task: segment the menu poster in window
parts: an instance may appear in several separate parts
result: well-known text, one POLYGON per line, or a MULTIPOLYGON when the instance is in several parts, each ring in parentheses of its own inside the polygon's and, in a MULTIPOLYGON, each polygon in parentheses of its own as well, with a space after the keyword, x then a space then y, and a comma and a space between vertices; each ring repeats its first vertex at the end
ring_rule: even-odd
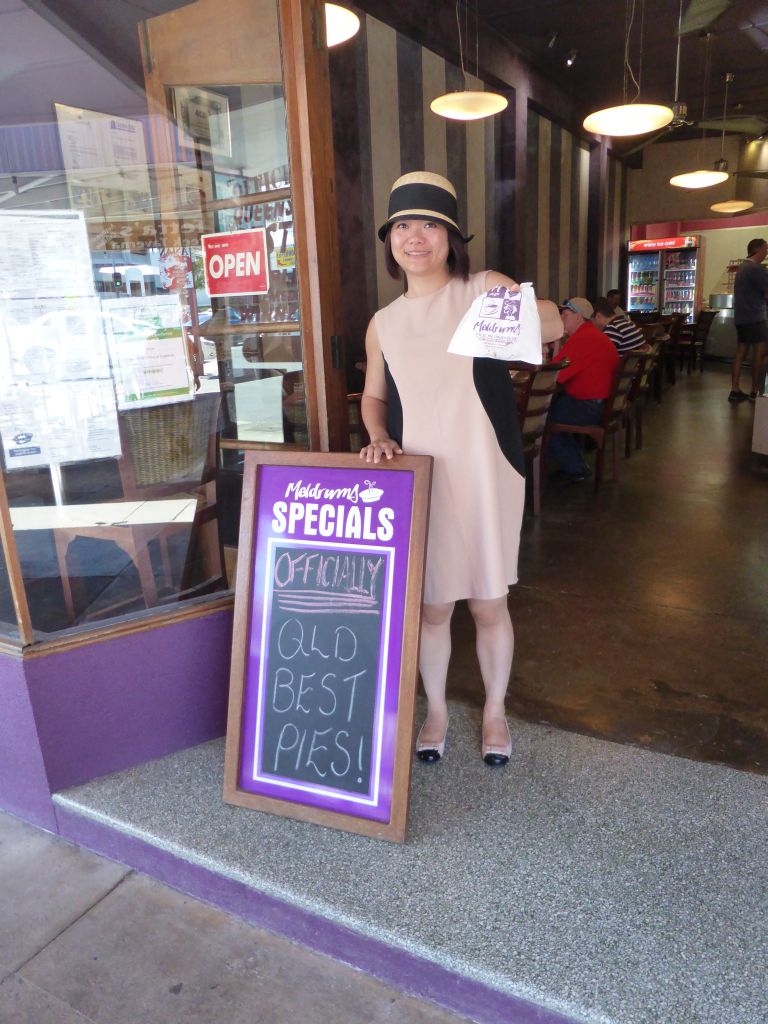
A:
POLYGON ((121 450, 114 391, 112 380, 83 380, 56 384, 13 387, 4 392, 0 404, 0 429, 5 467, 9 470, 119 457, 121 450))
POLYGON ((119 410, 193 399, 193 379, 181 322, 182 308, 178 295, 104 300, 102 310, 112 364, 119 410))
POLYGON ((86 213, 89 219, 95 219, 102 223, 152 213, 151 194, 143 126, 142 121, 55 103, 59 135, 71 206, 86 213))
POLYGON ((224 791, 227 802, 393 841, 404 842, 409 791, 422 589, 431 464, 428 456, 404 456, 373 468, 352 454, 247 452, 243 494, 224 791))
POLYGON ((82 297, 77 299, 19 299, 0 304, 0 329, 4 334, 3 359, 7 364, 0 380, 0 389, 13 384, 38 384, 112 377, 100 307, 99 299, 82 297))
POLYGON ((0 294, 5 300, 65 296, 70 297, 93 296, 95 292, 91 256, 83 212, 61 211, 22 213, 0 210, 0 251, 3 255, 0 265, 0 294))

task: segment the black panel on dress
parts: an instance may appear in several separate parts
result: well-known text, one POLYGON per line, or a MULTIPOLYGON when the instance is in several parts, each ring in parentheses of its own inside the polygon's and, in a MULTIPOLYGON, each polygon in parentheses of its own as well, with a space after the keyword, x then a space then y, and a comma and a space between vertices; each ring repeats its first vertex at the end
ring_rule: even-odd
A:
POLYGON ((389 436, 402 448, 403 426, 403 414, 401 401, 397 387, 385 359, 384 361, 385 375, 388 396, 387 413, 387 427, 389 436))
POLYGON ((494 429, 500 449, 509 463, 523 476, 525 475, 525 462, 522 449, 522 442, 516 403, 515 390, 505 361, 476 356, 473 360, 473 378, 478 395, 494 429))

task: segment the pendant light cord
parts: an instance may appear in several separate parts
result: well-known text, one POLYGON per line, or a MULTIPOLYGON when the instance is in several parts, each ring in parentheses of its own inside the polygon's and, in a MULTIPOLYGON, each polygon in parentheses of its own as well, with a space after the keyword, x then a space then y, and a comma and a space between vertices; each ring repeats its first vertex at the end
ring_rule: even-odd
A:
POLYGON ((679 99, 679 82, 680 70, 681 48, 682 23, 683 13, 683 0, 680 0, 679 7, 677 42, 675 77, 674 103, 677 104, 679 99))
POLYGON ((466 90, 466 73, 464 63, 462 38, 460 10, 460 0, 456 0, 456 17, 458 34, 460 62, 462 74, 464 81, 464 87, 466 90))
POLYGON ((625 38, 624 61, 624 103, 634 102, 638 99, 640 92, 640 81, 642 65, 644 18, 644 0, 641 9, 640 42, 640 63, 637 79, 633 71, 630 60, 630 39, 636 11, 636 0, 626 0, 625 27, 626 31, 625 38), (628 99, 629 83, 630 79, 635 88, 635 93, 631 100, 628 99))
POLYGON ((479 0, 475 0, 475 24, 476 46, 476 77, 480 80, 479 69, 479 0))
POLYGON ((728 93, 729 85, 733 78, 732 73, 725 73, 725 88, 723 110, 723 115, 721 141, 721 151, 720 155, 721 161, 724 157, 725 124, 726 122, 728 93))
MULTIPOLYGON (((701 117, 702 125, 706 121, 708 109, 708 97, 711 69, 711 44, 712 34, 708 32, 705 37, 704 65, 703 70, 703 89, 702 112, 701 117)), ((702 126, 701 136, 699 142, 699 166, 703 166, 706 134, 706 128, 702 126)))

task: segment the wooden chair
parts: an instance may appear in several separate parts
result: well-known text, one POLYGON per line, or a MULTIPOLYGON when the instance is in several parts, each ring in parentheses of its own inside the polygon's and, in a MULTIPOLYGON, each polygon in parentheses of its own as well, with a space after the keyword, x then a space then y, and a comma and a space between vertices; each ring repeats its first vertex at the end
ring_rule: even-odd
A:
POLYGON ((633 432, 637 451, 642 449, 642 437, 643 409, 653 385, 660 356, 664 345, 664 341, 657 341, 652 344, 651 352, 640 352, 641 362, 639 370, 635 377, 633 389, 629 399, 625 413, 625 457, 630 458, 633 432))
POLYGON ((654 323, 659 319, 659 311, 651 312, 630 311, 627 315, 633 322, 639 325, 654 323))
POLYGON ((556 381, 559 371, 571 363, 568 359, 555 363, 548 363, 538 367, 520 363, 509 364, 515 386, 524 457, 530 470, 532 508, 534 516, 540 515, 542 488, 542 453, 548 412, 557 387, 556 381))
POLYGON ((700 372, 703 372, 704 350, 710 327, 718 312, 717 310, 701 310, 698 315, 696 321, 693 325, 682 325, 676 341, 675 354, 679 357, 681 370, 686 365, 688 376, 695 369, 696 359, 699 358, 700 372))
MULTIPOLYGON (((673 385, 677 383, 677 361, 680 354, 678 344, 680 340, 680 333, 685 326, 685 313, 672 313, 668 320, 669 327, 667 333, 664 355, 664 362, 665 376, 668 383, 673 385)), ((680 367, 682 371, 683 365, 681 361, 680 367)))
POLYGON ((610 436, 613 440, 613 479, 618 479, 619 462, 616 435, 620 430, 626 428, 626 412, 630 402, 634 380, 640 371, 643 357, 642 353, 630 352, 620 357, 619 363, 615 371, 611 390, 605 402, 601 419, 598 424, 578 426, 548 422, 545 434, 545 444, 550 435, 557 433, 571 433, 591 437, 597 446, 594 485, 595 493, 599 492, 603 479, 606 440, 610 436))
POLYGON ((671 380, 667 362, 668 329, 665 325, 655 322, 638 325, 643 334, 646 345, 658 346, 658 354, 653 366, 649 389, 658 405, 662 402, 664 381, 674 384, 675 380, 673 367, 671 380))
POLYGON ((369 443, 369 438, 362 419, 361 406, 362 392, 347 393, 348 424, 349 434, 350 451, 359 452, 362 447, 369 443))
MULTIPOLYGON (((216 483, 218 456, 218 420, 220 394, 200 395, 191 401, 124 411, 119 416, 122 457, 117 461, 123 488, 122 505, 144 501, 149 508, 163 504, 157 499, 186 498, 194 502, 192 521, 164 520, 135 525, 130 522, 68 527, 54 531, 68 616, 74 622, 78 617, 67 561, 68 546, 78 537, 114 542, 128 557, 137 570, 142 597, 147 608, 227 588, 227 577, 219 528, 216 483), (178 587, 174 586, 169 544, 171 537, 185 534, 186 549, 178 587), (159 556, 159 565, 153 562, 150 544, 159 556)), ((116 614, 122 601, 101 608, 96 614, 79 613, 80 619, 116 614)))

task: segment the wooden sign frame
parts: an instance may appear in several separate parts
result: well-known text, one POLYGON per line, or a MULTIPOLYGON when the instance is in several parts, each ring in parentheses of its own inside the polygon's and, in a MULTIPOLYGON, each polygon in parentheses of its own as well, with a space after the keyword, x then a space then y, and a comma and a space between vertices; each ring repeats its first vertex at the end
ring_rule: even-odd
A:
POLYGON ((224 801, 389 841, 404 842, 410 786, 422 597, 432 462, 429 456, 402 456, 373 466, 353 454, 247 451, 240 528, 224 784, 224 801))

